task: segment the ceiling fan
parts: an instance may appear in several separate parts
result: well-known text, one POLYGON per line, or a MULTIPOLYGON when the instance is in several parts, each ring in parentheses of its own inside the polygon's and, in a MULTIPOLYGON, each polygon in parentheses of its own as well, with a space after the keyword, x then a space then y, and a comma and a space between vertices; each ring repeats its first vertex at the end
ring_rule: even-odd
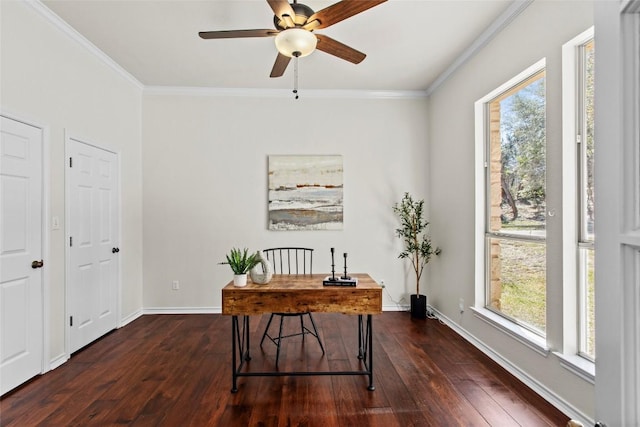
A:
POLYGON ((316 12, 306 5, 296 2, 290 3, 286 0, 266 0, 274 13, 274 19, 275 29, 232 30, 199 32, 199 36, 204 39, 244 38, 253 37, 274 37, 278 53, 271 72, 270 77, 279 77, 283 75, 292 57, 298 58, 306 56, 313 52, 316 48, 327 53, 355 64, 360 63, 366 55, 326 35, 314 33, 314 30, 326 28, 341 21, 380 4, 388 0, 343 0, 316 12))

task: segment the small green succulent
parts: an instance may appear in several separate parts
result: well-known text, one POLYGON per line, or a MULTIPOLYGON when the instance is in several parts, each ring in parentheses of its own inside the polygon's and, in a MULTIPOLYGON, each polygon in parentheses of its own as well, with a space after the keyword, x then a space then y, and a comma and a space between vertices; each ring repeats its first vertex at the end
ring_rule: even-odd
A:
POLYGON ((246 248, 242 251, 236 248, 232 248, 229 254, 226 255, 226 262, 222 262, 221 264, 229 264, 235 275, 245 274, 249 271, 260 262, 257 253, 255 252, 250 255, 248 249, 246 248))

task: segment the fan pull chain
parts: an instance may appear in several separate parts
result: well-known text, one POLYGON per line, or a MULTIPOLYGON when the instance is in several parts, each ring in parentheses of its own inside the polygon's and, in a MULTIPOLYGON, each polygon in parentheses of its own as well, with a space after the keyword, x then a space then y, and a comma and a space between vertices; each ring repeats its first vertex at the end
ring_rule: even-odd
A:
POLYGON ((295 99, 299 99, 298 90, 298 61, 300 53, 298 52, 294 52, 294 83, 293 94, 295 95, 295 99))

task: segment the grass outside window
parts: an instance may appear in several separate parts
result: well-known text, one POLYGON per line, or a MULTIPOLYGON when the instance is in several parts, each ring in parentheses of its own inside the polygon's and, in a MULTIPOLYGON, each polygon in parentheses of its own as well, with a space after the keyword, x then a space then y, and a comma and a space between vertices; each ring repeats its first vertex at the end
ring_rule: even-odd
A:
POLYGON ((488 308, 494 310, 539 334, 544 335, 546 328, 546 244, 506 239, 492 238, 489 245, 500 252, 498 256, 493 256, 490 268, 491 274, 491 292, 492 298, 488 308))

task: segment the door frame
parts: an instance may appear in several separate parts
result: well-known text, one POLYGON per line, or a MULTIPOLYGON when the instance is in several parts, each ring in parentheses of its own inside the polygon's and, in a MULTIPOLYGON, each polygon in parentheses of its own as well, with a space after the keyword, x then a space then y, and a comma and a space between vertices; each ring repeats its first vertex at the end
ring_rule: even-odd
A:
POLYGON ((40 375, 52 369, 52 362, 50 359, 50 318, 51 314, 50 285, 50 273, 51 269, 50 258, 50 174, 50 127, 30 118, 25 118, 25 114, 16 114, 0 108, 0 116, 40 129, 42 133, 42 137, 40 142, 42 150, 41 166, 42 176, 42 183, 41 212, 42 216, 41 227, 41 244, 42 256, 45 262, 42 272, 41 290, 42 294, 42 347, 40 375))
MULTIPOLYGON (((72 141, 78 142, 92 147, 112 153, 117 157, 117 167, 116 171, 118 179, 117 188, 118 193, 117 197, 118 207, 117 215, 118 219, 118 230, 117 237, 119 244, 122 242, 122 200, 121 157, 120 152, 102 144, 97 144, 66 129, 64 131, 65 150, 64 165, 65 187, 65 299, 65 315, 64 319, 65 327, 65 351, 67 358, 71 358, 70 347, 70 325, 68 320, 70 316, 70 285, 69 281, 70 261, 70 249, 69 242, 71 226, 70 221, 70 186, 71 184, 68 160, 70 155, 70 145, 72 141)), ((122 266, 119 255, 115 260, 118 269, 116 289, 116 304, 115 308, 116 322, 116 329, 122 326, 121 314, 122 280, 122 266)))

